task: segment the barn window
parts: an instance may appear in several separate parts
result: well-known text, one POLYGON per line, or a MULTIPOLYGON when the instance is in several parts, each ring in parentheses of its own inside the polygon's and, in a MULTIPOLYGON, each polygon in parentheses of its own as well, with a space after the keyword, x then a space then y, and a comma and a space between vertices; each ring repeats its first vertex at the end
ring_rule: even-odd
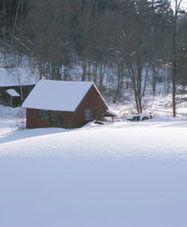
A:
POLYGON ((88 121, 92 121, 93 119, 93 111, 90 109, 85 109, 84 113, 85 115, 85 120, 88 121))
POLYGON ((49 118, 49 112, 45 110, 39 110, 38 115, 40 119, 44 120, 48 120, 49 118))

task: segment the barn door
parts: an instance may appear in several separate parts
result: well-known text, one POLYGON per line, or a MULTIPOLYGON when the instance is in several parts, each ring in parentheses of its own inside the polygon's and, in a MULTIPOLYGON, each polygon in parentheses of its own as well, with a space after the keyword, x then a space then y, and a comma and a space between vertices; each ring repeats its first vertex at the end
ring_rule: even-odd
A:
POLYGON ((64 125, 63 114, 62 113, 57 115, 52 116, 51 121, 51 127, 63 127, 64 125))
POLYGON ((93 119, 93 110, 91 109, 85 109, 84 111, 85 121, 92 121, 93 119))

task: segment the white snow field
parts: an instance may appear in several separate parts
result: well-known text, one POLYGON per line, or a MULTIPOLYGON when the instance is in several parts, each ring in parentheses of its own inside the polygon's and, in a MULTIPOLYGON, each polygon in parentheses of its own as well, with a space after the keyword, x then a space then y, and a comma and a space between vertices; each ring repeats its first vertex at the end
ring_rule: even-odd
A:
MULTIPOLYGON (((124 121, 122 116, 120 121, 103 125, 90 124, 80 129, 69 130, 50 128, 52 129, 18 129, 24 113, 20 108, 13 109, 0 106, 0 199, 0 227, 187 227, 187 221, 187 121, 185 107, 181 107, 179 117, 175 120, 169 117, 166 108, 160 109, 153 119, 145 122, 130 122, 124 121)), ((121 114, 123 107, 119 107, 121 114)))

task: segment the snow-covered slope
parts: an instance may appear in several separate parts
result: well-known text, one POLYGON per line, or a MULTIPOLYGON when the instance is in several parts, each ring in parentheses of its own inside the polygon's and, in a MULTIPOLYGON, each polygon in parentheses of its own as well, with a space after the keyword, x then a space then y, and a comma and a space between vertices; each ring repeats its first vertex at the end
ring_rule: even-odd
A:
POLYGON ((16 131, 10 135, 0 138, 0 155, 14 154, 30 156, 34 155, 49 156, 47 155, 84 156, 90 157, 93 156, 106 156, 110 155, 115 156, 154 156, 158 157, 167 156, 171 157, 173 156, 178 157, 187 155, 187 142, 186 138, 187 132, 187 121, 178 121, 180 122, 158 123, 140 123, 135 125, 128 123, 115 123, 109 126, 91 127, 73 130, 49 129, 44 129, 26 130, 16 131))
POLYGON ((186 160, 168 159, 159 160, 155 159, 131 158, 133 157, 116 159, 104 157, 99 159, 74 157, 68 158, 63 157, 37 158, 22 159, 24 157, 16 158, 10 157, 0 158, 0 226, 5 227, 39 227, 43 226, 48 227, 54 226, 59 227, 63 226, 68 227, 101 227, 105 226, 110 227, 151 227, 186 227, 186 220, 187 198, 186 192, 187 188, 187 164, 186 160))
MULTIPOLYGON (((187 123, 185 111, 186 106, 181 103, 179 117, 175 120, 168 117, 168 112, 160 109, 152 120, 145 122, 128 122, 124 120, 123 114, 127 114, 129 110, 124 110, 118 122, 111 123, 106 125, 98 125, 90 124, 80 129, 69 130, 50 128, 52 129, 36 129, 30 130, 17 128, 19 122, 23 120, 24 112, 18 108, 14 109, 0 106, 2 116, 0 122, 0 227, 49 227, 53 226, 58 227, 117 227, 186 227, 187 193, 187 123)), ((126 107, 119 107, 119 112, 126 107)))

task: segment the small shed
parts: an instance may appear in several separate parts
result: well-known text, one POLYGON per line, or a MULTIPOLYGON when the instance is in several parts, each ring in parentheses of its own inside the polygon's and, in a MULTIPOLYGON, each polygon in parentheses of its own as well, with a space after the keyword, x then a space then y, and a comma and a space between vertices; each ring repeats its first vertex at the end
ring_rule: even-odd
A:
POLYGON ((26 98, 34 87, 36 85, 34 84, 30 84, 28 85, 14 85, 4 86, 0 85, 0 104, 11 106, 13 107, 20 106, 22 103, 26 98))
POLYGON ((23 107, 26 108, 26 122, 27 128, 53 127, 74 128, 80 127, 90 121, 92 121, 95 119, 102 119, 105 115, 105 114, 109 115, 109 109, 104 99, 94 83, 92 82, 82 82, 60 81, 44 80, 40 80, 34 88, 23 104, 23 107))
POLYGON ((0 104, 11 106, 13 107, 20 106, 26 98, 38 81, 39 79, 39 75, 37 71, 38 70, 35 70, 31 69, 30 65, 27 65, 27 59, 23 58, 23 63, 20 58, 19 66, 17 65, 12 65, 8 63, 3 66, 0 66, 0 104))
POLYGON ((14 89, 7 89, 6 91, 5 89, 7 103, 11 104, 9 105, 11 106, 15 106, 19 105, 21 101, 20 96, 20 94, 14 89))

